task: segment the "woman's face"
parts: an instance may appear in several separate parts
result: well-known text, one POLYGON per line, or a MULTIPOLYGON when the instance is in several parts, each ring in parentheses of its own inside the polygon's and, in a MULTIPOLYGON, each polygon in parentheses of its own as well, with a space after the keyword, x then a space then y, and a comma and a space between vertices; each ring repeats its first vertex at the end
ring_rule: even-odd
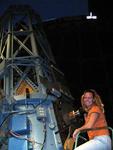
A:
POLYGON ((84 105, 88 108, 90 108, 93 104, 93 94, 90 92, 86 92, 84 95, 83 99, 84 105))

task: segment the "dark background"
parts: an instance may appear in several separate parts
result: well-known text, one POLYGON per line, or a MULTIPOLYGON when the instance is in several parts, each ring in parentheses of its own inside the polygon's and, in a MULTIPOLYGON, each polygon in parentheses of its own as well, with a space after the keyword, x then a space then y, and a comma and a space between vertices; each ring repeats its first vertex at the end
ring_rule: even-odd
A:
MULTIPOLYGON (((86 0, 86 4, 89 4, 84 7, 86 11, 80 15, 75 15, 63 16, 65 10, 66 14, 67 13, 65 9, 61 9, 62 16, 57 18, 43 18, 49 20, 43 21, 43 26, 52 50, 55 57, 56 62, 60 70, 64 72, 64 76, 68 84, 68 86, 72 94, 75 99, 76 105, 80 105, 80 97, 84 90, 88 88, 94 89, 99 93, 102 98, 103 102, 105 106, 105 111, 109 126, 113 126, 113 120, 112 116, 113 112, 113 19, 112 6, 109 1, 95 0, 86 0), (90 12, 97 16, 97 20, 86 20, 86 14, 90 12)), ((15 0, 15 2, 12 0, 0 0, 0 14, 2 14, 3 10, 7 9, 8 5, 21 3, 30 4, 33 8, 33 4, 35 4, 35 10, 39 8, 36 7, 36 1, 30 1, 32 0, 24 1, 15 0)), ((50 6, 48 2, 47 8, 45 5, 45 10, 50 6)), ((60 12, 57 8, 57 13, 55 14, 60 14, 60 12)), ((50 14, 54 14, 52 12, 46 11, 50 14)), ((68 1, 66 1, 66 7, 68 1)), ((44 15, 44 13, 41 14, 44 15)), ((71 11, 71 6, 70 9, 71 11)), ((77 8, 79 11, 78 7, 77 8)), ((53 10, 55 9, 50 9, 53 10)))
POLYGON ((87 20, 85 16, 66 17, 44 23, 44 29, 46 33, 49 42, 53 51, 58 67, 64 72, 65 78, 68 83, 70 90, 76 101, 76 105, 80 105, 80 97, 84 90, 90 88, 96 90, 101 97, 103 101, 106 115, 109 126, 113 126, 113 116, 112 118, 113 110, 113 22, 112 5, 109 3, 101 1, 97 2, 98 1, 89 1, 89 11, 91 11, 98 16, 96 20, 87 20))

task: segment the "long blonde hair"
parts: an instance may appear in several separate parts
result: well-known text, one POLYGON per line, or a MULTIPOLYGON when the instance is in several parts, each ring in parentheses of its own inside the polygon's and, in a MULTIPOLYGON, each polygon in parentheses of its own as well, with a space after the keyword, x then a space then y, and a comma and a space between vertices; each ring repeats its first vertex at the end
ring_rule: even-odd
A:
POLYGON ((84 94, 88 92, 91 93, 92 93, 94 101, 94 102, 98 107, 99 105, 99 107, 104 113, 104 106, 100 97, 95 90, 91 89, 88 89, 87 91, 86 89, 81 97, 81 104, 83 108, 87 113, 88 111, 88 110, 86 106, 85 105, 83 99, 84 101, 84 94))

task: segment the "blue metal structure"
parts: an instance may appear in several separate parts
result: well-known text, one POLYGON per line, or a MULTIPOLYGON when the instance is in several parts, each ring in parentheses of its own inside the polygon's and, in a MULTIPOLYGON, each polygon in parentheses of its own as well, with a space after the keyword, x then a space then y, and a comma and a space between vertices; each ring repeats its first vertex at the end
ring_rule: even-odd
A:
POLYGON ((1 141, 4 141, 4 137, 6 140, 2 144, 1 149, 15 150, 63 150, 63 145, 61 137, 59 130, 59 124, 55 114, 54 104, 60 97, 64 100, 68 99, 73 100, 73 98, 70 93, 68 89, 61 83, 63 80, 63 74, 57 67, 45 34, 43 30, 40 16, 33 11, 29 6, 10 6, 4 14, 0 19, 0 72, 1 88, 4 93, 4 96, 0 104, 0 130, 4 132, 6 136, 1 136, 1 141))

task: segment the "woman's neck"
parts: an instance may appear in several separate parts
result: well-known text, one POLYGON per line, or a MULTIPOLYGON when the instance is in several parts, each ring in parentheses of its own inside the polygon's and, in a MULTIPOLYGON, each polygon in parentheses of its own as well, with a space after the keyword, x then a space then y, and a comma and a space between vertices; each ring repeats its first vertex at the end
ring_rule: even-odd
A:
POLYGON ((88 111, 94 106, 96 105, 94 103, 88 107, 87 108, 88 111))

